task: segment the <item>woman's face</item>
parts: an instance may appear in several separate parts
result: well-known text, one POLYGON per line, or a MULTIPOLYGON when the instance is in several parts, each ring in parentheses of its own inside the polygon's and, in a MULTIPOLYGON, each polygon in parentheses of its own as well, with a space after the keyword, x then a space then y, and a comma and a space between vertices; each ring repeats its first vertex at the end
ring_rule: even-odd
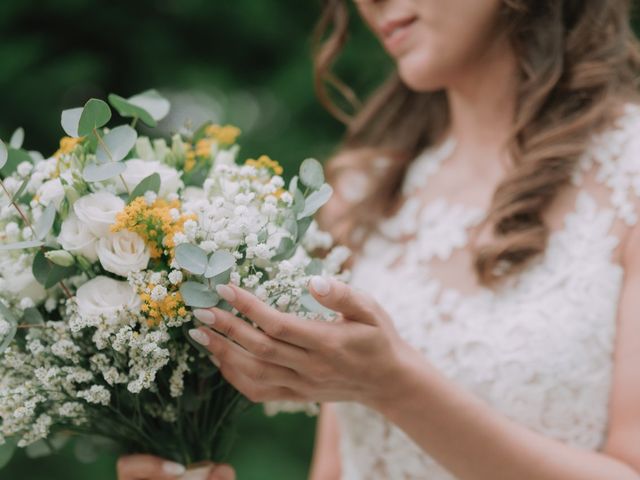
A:
POLYGON ((499 46, 500 41, 506 45, 506 40, 499 35, 498 18, 503 0, 354 0, 363 18, 396 62, 400 76, 410 88, 420 91, 434 90, 448 87, 467 72, 470 66, 481 66, 484 57, 499 46))

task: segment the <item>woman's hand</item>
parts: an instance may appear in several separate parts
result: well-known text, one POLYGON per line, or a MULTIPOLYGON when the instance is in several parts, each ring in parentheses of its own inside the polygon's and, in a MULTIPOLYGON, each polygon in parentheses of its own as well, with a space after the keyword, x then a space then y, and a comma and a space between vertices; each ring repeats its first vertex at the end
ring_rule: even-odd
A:
MULTIPOLYGON (((179 464, 165 460, 161 458, 149 455, 132 455, 120 457, 117 464, 117 470, 118 480, 174 480, 180 478, 186 471, 185 467, 179 464)), ((207 480, 236 480, 235 471, 228 465, 212 465, 207 480)))
POLYGON ((399 394, 396 381, 401 378, 410 355, 418 352, 412 349, 399 337, 387 313, 369 296, 335 280, 315 276, 310 283, 310 292, 323 306, 340 313, 336 322, 300 319, 293 314, 283 313, 267 305, 245 290, 233 285, 221 285, 217 287, 218 293, 239 312, 255 323, 258 328, 228 312, 217 308, 194 310, 195 317, 211 328, 202 327, 189 331, 192 338, 208 348, 212 355, 212 361, 218 365, 223 376, 253 402, 283 400, 329 402, 334 401, 357 401, 366 405, 375 406, 399 394))

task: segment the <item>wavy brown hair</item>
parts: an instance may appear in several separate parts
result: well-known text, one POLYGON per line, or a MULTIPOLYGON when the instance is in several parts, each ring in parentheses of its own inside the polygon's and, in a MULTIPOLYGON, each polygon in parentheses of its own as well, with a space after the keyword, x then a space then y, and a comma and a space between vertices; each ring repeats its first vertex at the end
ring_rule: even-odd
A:
MULTIPOLYGON (((494 192, 486 222, 490 222, 495 240, 489 245, 474 249, 474 268, 481 284, 491 286, 513 273, 523 270, 531 259, 545 250, 549 233, 541 215, 561 188, 569 182, 572 169, 585 149, 591 134, 612 120, 621 100, 637 98, 640 74, 640 47, 630 25, 631 5, 630 0, 503 0, 501 16, 518 60, 520 80, 517 98, 515 123, 508 145, 514 166, 494 192)), ((317 95, 328 110, 347 125, 347 131, 338 152, 326 165, 330 182, 346 168, 363 169, 372 180, 366 196, 354 204, 338 219, 332 219, 332 231, 339 232, 338 239, 357 250, 382 217, 391 213, 398 204, 400 188, 410 162, 425 148, 441 139, 449 123, 448 103, 444 91, 416 92, 407 87, 396 72, 351 116, 331 101, 330 87, 353 104, 356 95, 331 72, 332 67, 348 38, 349 7, 344 0, 323 0, 324 8, 315 32, 315 82, 317 95), (394 161, 376 175, 371 162, 382 153, 394 161)))

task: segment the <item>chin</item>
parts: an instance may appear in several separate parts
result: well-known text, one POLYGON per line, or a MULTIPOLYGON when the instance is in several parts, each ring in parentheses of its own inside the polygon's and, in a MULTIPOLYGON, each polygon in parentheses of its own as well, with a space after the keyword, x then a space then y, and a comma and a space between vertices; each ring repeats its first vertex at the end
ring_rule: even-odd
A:
POLYGON ((408 56, 408 57, 398 60, 397 65, 398 73, 403 82, 411 89, 415 91, 425 92, 441 90, 447 86, 446 76, 441 68, 439 68, 423 58, 415 58, 415 56, 408 56))

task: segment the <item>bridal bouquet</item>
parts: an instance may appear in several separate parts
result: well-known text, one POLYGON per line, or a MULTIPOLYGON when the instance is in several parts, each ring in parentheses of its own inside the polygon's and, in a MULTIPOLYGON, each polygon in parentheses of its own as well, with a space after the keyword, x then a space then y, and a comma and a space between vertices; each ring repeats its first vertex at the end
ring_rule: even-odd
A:
MULTIPOLYGON (((109 103, 93 98, 82 107, 64 111, 60 120, 66 133, 57 152, 49 158, 22 149, 24 131, 18 130, 7 144, 0 142, 0 440, 0 464, 17 445, 33 455, 51 453, 70 436, 83 436, 76 449, 87 454, 90 447, 114 443, 125 451, 150 453, 187 464, 205 460, 220 460, 235 416, 250 404, 221 376, 204 351, 185 334, 195 321, 190 307, 231 307, 215 295, 215 284, 231 282, 249 290, 279 310, 296 312, 301 317, 333 317, 306 292, 309 275, 340 275, 341 265, 349 254, 345 247, 332 247, 332 237, 318 229, 311 217, 332 195, 319 162, 308 158, 301 165, 299 174, 285 187, 280 164, 266 156, 236 163, 238 128, 207 123, 194 131, 186 127, 169 140, 140 136, 134 127, 140 122, 152 127, 169 112, 169 102, 152 89, 128 99, 110 94, 109 103), (113 108, 126 123, 109 129, 113 108), (313 257, 315 251, 329 252, 322 259, 313 257)), ((268 405, 268 412, 294 408, 312 411, 315 405, 268 405)))

